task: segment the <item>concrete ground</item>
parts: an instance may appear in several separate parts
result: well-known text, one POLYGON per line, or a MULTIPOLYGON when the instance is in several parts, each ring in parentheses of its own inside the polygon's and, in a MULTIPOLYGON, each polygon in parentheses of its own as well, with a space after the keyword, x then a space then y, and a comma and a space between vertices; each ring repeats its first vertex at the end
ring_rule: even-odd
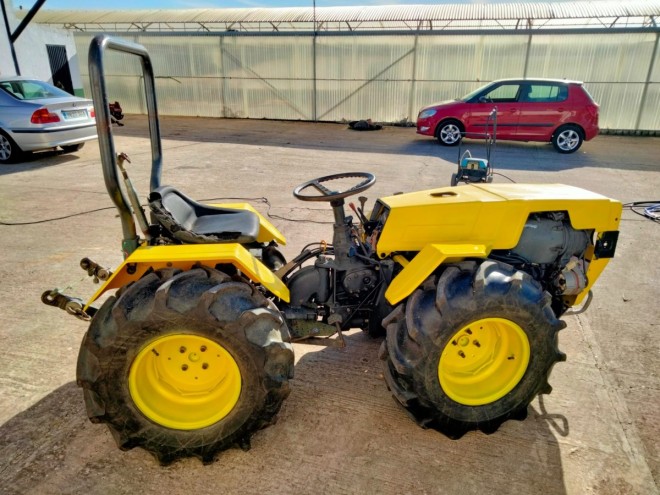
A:
MULTIPOLYGON (((291 395, 282 408, 277 424, 254 435, 251 451, 229 450, 210 466, 189 458, 161 468, 145 450, 119 451, 105 426, 88 423, 79 389, 75 386, 75 362, 86 324, 38 301, 43 290, 56 287, 87 299, 96 288, 77 265, 85 255, 109 267, 120 263, 120 223, 113 208, 42 223, 36 222, 112 206, 103 184, 97 144, 92 142, 76 154, 44 153, 20 164, 0 167, 0 222, 28 225, 0 225, 0 297, 4 322, 0 327, 0 494, 28 493, 313 494, 535 493, 552 494, 657 494, 660 477, 660 350, 658 297, 660 226, 629 211, 623 214, 618 252, 594 288, 594 302, 584 315, 565 317, 569 327, 560 333, 560 345, 568 360, 555 366, 551 379, 553 394, 533 400, 527 421, 510 421, 492 436, 472 431, 457 442, 417 426, 391 398, 384 384, 377 352, 380 343, 355 330, 347 336, 348 348, 341 350, 331 341, 295 345, 296 368, 291 395)), ((305 243, 330 238, 330 206, 297 202, 290 193, 297 184, 317 176, 343 171, 371 171, 379 180, 368 193, 370 200, 389 193, 448 185, 458 149, 444 148, 410 128, 387 128, 377 132, 353 132, 344 125, 184 118, 162 118, 165 156, 163 182, 174 184, 196 199, 248 197, 288 237, 285 255, 292 258, 305 243)), ((545 144, 499 143, 494 158, 497 171, 518 182, 563 183, 579 186, 628 202, 660 199, 660 138, 599 136, 573 155, 562 156, 545 144)), ((130 154, 133 182, 145 192, 148 186, 149 151, 144 117, 128 115, 123 128, 117 128, 117 150, 130 154)))

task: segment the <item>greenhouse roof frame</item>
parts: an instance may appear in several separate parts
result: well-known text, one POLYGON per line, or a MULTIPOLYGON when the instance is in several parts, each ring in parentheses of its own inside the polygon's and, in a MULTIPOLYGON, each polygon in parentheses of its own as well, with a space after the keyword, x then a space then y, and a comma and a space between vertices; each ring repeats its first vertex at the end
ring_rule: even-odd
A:
MULTIPOLYGON (((637 28, 655 30, 660 23, 660 0, 634 0, 625 2, 608 0, 600 2, 584 1, 560 3, 455 4, 328 7, 205 9, 116 10, 42 10, 35 18, 37 23, 54 25, 73 31, 140 32, 298 32, 421 31, 467 30, 472 29, 496 30, 605 29, 637 28)), ((17 11, 18 16, 25 15, 23 11, 17 11)))

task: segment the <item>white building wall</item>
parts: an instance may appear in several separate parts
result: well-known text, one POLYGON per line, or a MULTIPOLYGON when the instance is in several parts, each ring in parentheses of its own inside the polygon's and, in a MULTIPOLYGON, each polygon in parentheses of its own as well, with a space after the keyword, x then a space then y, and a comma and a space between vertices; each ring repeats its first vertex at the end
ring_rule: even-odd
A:
MULTIPOLYGON (((11 76, 16 74, 10 48, 9 35, 6 30, 4 20, 2 17, 2 11, 0 8, 0 76, 11 76)), ((11 0, 0 0, 0 2, 6 1, 7 10, 11 7, 11 0)), ((8 10, 8 15, 12 15, 9 12, 8 10)))
MULTIPOLYGON (((70 31, 41 24, 37 24, 33 21, 23 31, 14 45, 15 51, 18 59, 19 67, 22 76, 31 77, 52 83, 52 75, 47 52, 46 45, 65 45, 75 94, 82 95, 83 87, 77 55, 75 41, 70 31)), ((0 19, 0 75, 16 75, 10 47, 9 37, 4 26, 4 20, 0 19)), ((4 1, 11 31, 15 30, 20 23, 14 14, 12 9, 11 0, 0 0, 4 1)))
POLYGON ((0 49, 0 76, 8 76, 16 74, 14 67, 13 60, 11 54, 8 38, 5 34, 4 25, 0 27, 0 49))

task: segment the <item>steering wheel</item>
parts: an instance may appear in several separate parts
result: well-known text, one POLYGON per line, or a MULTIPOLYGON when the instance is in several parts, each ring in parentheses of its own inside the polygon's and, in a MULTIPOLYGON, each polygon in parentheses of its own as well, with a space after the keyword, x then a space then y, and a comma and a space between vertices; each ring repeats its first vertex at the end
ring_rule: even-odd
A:
POLYGON ((297 199, 304 201, 324 201, 329 202, 357 194, 369 188, 375 183, 376 179, 373 174, 364 172, 352 172, 348 173, 340 173, 313 179, 298 186, 294 189, 293 194, 297 199), (322 184, 331 181, 346 178, 354 178, 363 179, 361 182, 345 191, 333 191, 322 184), (315 188, 322 195, 316 195, 302 194, 302 192, 311 187, 315 188))

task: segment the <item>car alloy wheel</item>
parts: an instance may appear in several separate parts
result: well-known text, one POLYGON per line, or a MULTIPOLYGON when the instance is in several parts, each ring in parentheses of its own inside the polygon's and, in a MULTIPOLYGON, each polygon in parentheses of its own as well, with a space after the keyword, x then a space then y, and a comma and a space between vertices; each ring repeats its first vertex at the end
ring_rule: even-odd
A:
POLYGON ((12 145, 8 138, 1 134, 0 135, 0 162, 8 162, 12 155, 12 145))
POLYGON ((573 129, 566 129, 558 135, 557 140, 557 146, 563 151, 569 152, 575 149, 579 145, 580 141, 580 137, 577 131, 573 129))
POLYGON ((439 137, 441 142, 446 145, 453 145, 459 142, 461 138, 461 131, 459 127, 454 123, 449 123, 442 126, 439 133, 439 137))

